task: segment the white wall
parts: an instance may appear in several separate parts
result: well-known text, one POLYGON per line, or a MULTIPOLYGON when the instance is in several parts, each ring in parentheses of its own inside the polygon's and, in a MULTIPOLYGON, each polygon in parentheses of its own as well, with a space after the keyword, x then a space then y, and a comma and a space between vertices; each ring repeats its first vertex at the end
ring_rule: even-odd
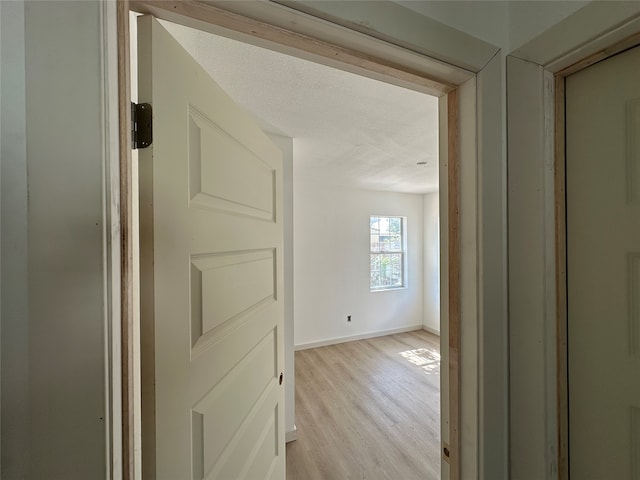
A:
POLYGON ((1 360, 3 366, 11 365, 2 369, 1 401, 2 411, 1 433, 2 445, 2 468, 0 476, 6 478, 21 478, 27 471, 29 460, 28 330, 27 225, 27 183, 25 97, 24 4, 20 2, 0 2, 1 22, 0 30, 1 66, 0 73, 1 115, 0 122, 1 166, 0 170, 1 186, 1 263, 2 267, 1 284, 1 329, 2 333, 1 360))
POLYGON ((32 478, 69 478, 69 464, 78 478, 97 478, 104 475, 106 468, 106 417, 104 321, 106 301, 105 296, 103 188, 103 157, 100 149, 103 123, 101 102, 103 73, 99 52, 101 48, 101 6, 98 2, 38 3, 26 2, 26 108, 29 209, 28 213, 30 380, 32 478), (88 58, 82 57, 88 52, 93 54, 88 58))
POLYGON ((591 2, 583 0, 560 0, 542 1, 538 0, 492 1, 473 0, 451 1, 424 1, 400 0, 396 3, 501 48, 504 55, 516 49, 573 13, 591 2))
POLYGON ((508 23, 509 37, 508 52, 515 50, 542 33, 551 27, 591 2, 592 1, 577 0, 565 1, 512 1, 508 2, 509 25, 508 23))
POLYGON ((104 262, 106 254, 103 175, 105 166, 101 147, 104 121, 101 46, 102 39, 101 4, 97 2, 2 2, 2 232, 2 331, 2 478, 104 478, 107 470, 107 426, 105 344, 105 318, 107 305, 104 262), (24 21, 20 11, 24 4, 24 21))
POLYGON ((509 32, 506 27, 508 23, 508 1, 488 1, 466 0, 453 1, 449 0, 430 1, 400 0, 395 2, 407 8, 485 41, 496 46, 507 49, 509 32))
POLYGON ((320 185, 298 173, 294 165, 294 209, 295 347, 350 337, 422 326, 423 278, 422 240, 423 220, 422 195, 367 191, 320 185), (369 216, 377 214, 407 216, 408 274, 407 288, 389 291, 369 292, 369 216), (347 322, 346 315, 352 315, 352 322, 347 322))
POLYGON ((439 333, 440 329, 440 248, 439 215, 439 195, 437 192, 424 195, 423 198, 423 256, 424 260, 423 273, 424 296, 423 301, 423 325, 425 329, 434 333, 439 333))

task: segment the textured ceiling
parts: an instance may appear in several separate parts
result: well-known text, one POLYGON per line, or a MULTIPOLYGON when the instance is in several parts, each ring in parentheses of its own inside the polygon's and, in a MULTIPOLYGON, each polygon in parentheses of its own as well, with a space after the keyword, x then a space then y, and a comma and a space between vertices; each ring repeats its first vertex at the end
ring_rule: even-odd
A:
POLYGON ((337 185, 364 189, 413 193, 437 192, 438 140, 437 98, 420 93, 226 38, 164 22, 165 26, 183 46, 211 75, 234 100, 254 115, 265 130, 294 138, 294 162, 296 174, 337 185))

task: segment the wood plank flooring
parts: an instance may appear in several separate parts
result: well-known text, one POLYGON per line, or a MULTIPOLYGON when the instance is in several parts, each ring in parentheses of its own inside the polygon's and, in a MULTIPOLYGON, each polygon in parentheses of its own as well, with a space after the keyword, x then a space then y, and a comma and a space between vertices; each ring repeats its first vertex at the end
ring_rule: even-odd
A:
POLYGON ((297 440, 287 444, 287 480, 384 480, 436 480, 440 478, 440 412, 439 337, 422 330, 299 351, 295 355, 296 377, 296 410, 297 440))

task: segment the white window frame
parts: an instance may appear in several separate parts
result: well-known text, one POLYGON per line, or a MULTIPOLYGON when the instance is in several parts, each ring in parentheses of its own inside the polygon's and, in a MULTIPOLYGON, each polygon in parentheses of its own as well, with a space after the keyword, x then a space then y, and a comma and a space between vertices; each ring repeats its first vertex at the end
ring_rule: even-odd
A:
POLYGON ((370 292, 377 292, 393 290, 406 289, 407 287, 407 219, 405 216, 397 215, 380 215, 372 214, 369 218, 369 286, 370 292), (371 247, 371 220, 374 218, 386 218, 390 219, 395 218, 399 218, 401 222, 401 250, 385 251, 374 251, 371 247), (371 282, 372 265, 371 262, 372 255, 384 255, 387 254, 401 254, 401 259, 400 263, 401 267, 401 284, 393 286, 373 286, 371 282))

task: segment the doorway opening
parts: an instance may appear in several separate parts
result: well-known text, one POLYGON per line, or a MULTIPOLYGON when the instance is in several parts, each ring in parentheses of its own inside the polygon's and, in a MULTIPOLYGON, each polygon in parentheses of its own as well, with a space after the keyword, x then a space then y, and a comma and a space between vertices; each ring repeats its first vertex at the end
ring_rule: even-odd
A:
MULTIPOLYGON (((426 336, 395 336, 398 360, 402 366, 429 374, 404 378, 407 384, 397 389, 429 390, 422 399, 414 397, 405 405, 399 405, 399 415, 404 415, 418 402, 425 414, 416 417, 398 437, 425 459, 420 476, 440 472, 439 330, 440 326, 438 161, 438 98, 425 94, 177 24, 161 21, 164 27, 235 102, 247 110, 273 142, 283 151, 284 204, 285 332, 285 432, 288 442, 297 438, 295 418, 295 351, 409 331, 427 330, 426 336), (370 254, 374 239, 369 228, 370 214, 401 215, 403 255, 403 281, 400 288, 371 288, 369 279, 386 269, 390 253, 370 254), (416 431, 420 442, 403 439, 412 436, 411 429, 416 431)), ((375 244, 386 252, 392 247, 394 229, 379 226, 375 244)), ((136 16, 132 14, 132 99, 137 99, 135 31, 136 16)), ((324 400, 316 408, 338 401, 328 391, 324 400)), ((301 447, 288 450, 288 462, 297 454, 301 447)), ((393 430, 379 439, 390 443, 393 430)), ((315 435, 309 431, 302 435, 306 442, 315 435)), ((297 375, 314 375, 297 367, 297 375)), ((336 424, 330 428, 337 430, 345 426, 336 424)), ((378 217, 378 225, 388 217, 378 217)), ((328 460, 318 456, 317 463, 328 460)), ((345 430, 337 438, 347 437, 345 430)))
MULTIPOLYGON (((445 443, 445 456, 449 455, 451 451, 457 452, 457 448, 450 449, 450 445, 455 445, 455 437, 457 434, 457 415, 454 415, 451 419, 449 423, 449 432, 453 433, 453 435, 448 435, 448 439, 450 444, 445 443)), ((453 350, 457 356, 457 351, 455 348, 455 341, 453 344, 451 341, 452 332, 449 332, 449 341, 444 343, 443 347, 447 350, 447 354, 449 354, 449 349, 454 346, 453 350)), ((456 144, 451 142, 451 137, 448 142, 447 147, 449 158, 457 153, 456 150, 456 144)), ((455 95, 451 94, 450 97, 449 106, 455 106, 455 95)), ((453 184, 452 181, 452 175, 450 175, 448 181, 449 186, 456 185, 455 177, 453 177, 453 184)), ((455 305, 452 305, 453 308, 449 308, 450 316, 458 313, 454 311, 455 309, 455 305)), ((449 239, 455 238, 456 229, 454 228, 453 233, 449 232, 449 239)), ((449 414, 454 414, 456 409, 449 407, 449 414)), ((453 251, 454 254, 457 250, 449 248, 448 252, 450 256, 453 251)), ((459 380, 451 378, 456 385, 459 380)), ((449 210, 450 212, 452 207, 451 203, 453 202, 449 202, 449 210)), ((457 369, 457 362, 453 362, 453 366, 457 369)), ((453 210, 457 213, 457 209, 455 204, 453 210)), ((458 259, 452 257, 452 262, 454 262, 458 259)), ((457 334, 453 333, 454 338, 457 338, 457 334)), ((437 161, 435 161, 435 166, 437 170, 437 161)), ((413 163, 421 163, 424 161, 421 161, 413 163)), ((457 301, 452 303, 457 305, 457 301)), ((457 392, 458 388, 453 389, 457 392)), ((424 227, 424 223, 420 226, 424 227)), ((424 288, 424 281, 423 283, 423 290, 424 288)), ((445 106, 447 103, 445 100, 445 106)), ((450 124, 454 126, 454 123, 450 124)), ((437 139, 437 133, 435 136, 437 139)), ((438 210, 436 207, 436 211, 438 210)), ((453 255, 454 257, 457 255, 453 255)))

